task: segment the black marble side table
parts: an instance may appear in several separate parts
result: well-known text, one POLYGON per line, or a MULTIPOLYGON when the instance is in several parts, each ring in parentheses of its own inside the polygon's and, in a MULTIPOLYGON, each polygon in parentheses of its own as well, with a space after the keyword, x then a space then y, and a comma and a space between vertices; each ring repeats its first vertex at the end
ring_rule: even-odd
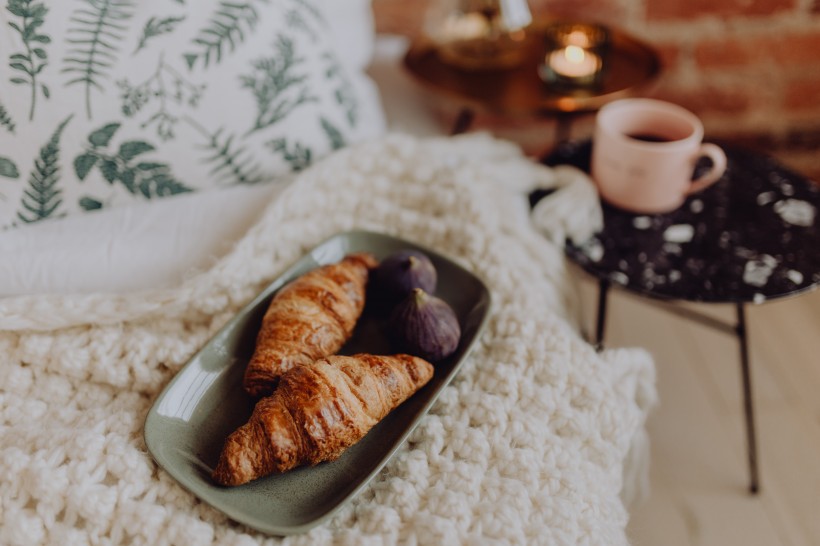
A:
MULTIPOLYGON (((617 286, 652 299, 734 304, 738 322, 730 324, 678 306, 664 305, 667 310, 737 336, 739 341, 751 493, 759 490, 759 479, 745 306, 806 292, 820 285, 820 186, 785 168, 770 157, 720 142, 727 154, 728 168, 721 180, 706 190, 690 197, 679 209, 666 214, 640 215, 603 204, 604 229, 579 246, 568 243, 565 250, 569 258, 598 280, 599 291, 595 341, 599 349, 603 345, 606 322, 607 297, 611 286, 617 286)), ((572 164, 588 172, 591 142, 563 142, 543 160, 547 165, 572 164)), ((530 197, 533 204, 543 195, 536 191, 530 197)))

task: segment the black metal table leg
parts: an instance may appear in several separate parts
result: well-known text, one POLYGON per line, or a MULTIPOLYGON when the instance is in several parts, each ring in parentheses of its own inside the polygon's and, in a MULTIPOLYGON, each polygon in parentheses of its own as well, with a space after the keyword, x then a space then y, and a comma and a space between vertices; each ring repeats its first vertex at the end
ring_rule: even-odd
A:
MULTIPOLYGON (((661 307, 685 318, 695 320, 703 325, 711 327, 723 332, 736 335, 739 342, 743 399, 747 445, 747 455, 749 471, 749 490, 751 494, 758 494, 760 490, 759 479, 758 456, 756 431, 754 415, 748 336, 744 303, 736 303, 737 322, 733 325, 724 322, 688 309, 657 304, 661 307)), ((595 349, 600 352, 604 347, 608 295, 611 285, 609 279, 599 279, 599 287, 595 339, 595 349)))
POLYGON ((601 351, 603 347, 605 332, 607 305, 607 301, 610 284, 609 281, 605 279, 601 279, 599 282, 598 307, 596 325, 595 347, 597 351, 601 351))
POLYGON ((737 334, 740 346, 743 398, 746 426, 747 446, 750 481, 749 489, 752 494, 757 494, 759 490, 759 482, 757 448, 754 418, 750 367, 749 362, 748 339, 745 316, 744 304, 739 302, 736 306, 737 310, 737 334))

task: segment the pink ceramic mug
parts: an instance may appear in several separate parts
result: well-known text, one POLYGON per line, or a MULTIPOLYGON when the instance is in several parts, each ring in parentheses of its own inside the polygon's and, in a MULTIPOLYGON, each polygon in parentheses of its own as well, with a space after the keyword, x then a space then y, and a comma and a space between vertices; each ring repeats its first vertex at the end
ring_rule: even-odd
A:
POLYGON ((675 104, 652 99, 622 99, 604 106, 597 114, 591 162, 591 174, 603 199, 620 208, 639 213, 658 213, 671 211, 679 207, 687 196, 704 189, 718 180, 725 170, 727 161, 724 151, 716 145, 702 142, 704 130, 701 121, 691 112, 675 104), (712 167, 696 179, 692 180, 695 163, 703 155, 711 159, 712 167))

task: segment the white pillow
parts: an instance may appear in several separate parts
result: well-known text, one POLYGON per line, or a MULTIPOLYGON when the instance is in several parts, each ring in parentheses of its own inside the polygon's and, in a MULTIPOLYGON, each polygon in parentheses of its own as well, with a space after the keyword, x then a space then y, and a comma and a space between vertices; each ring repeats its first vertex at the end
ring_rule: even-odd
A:
POLYGON ((341 146, 383 133, 385 126, 376 90, 362 70, 372 54, 373 24, 368 0, 63 0, 10 0, 0 15, 0 230, 53 218, 215 188, 275 181, 341 146))

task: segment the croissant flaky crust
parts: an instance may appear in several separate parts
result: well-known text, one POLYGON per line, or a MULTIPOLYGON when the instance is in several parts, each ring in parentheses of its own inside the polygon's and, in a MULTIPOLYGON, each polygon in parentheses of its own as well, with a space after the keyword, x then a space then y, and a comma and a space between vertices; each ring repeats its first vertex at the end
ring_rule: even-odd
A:
POLYGON ((317 359, 336 353, 350 337, 364 307, 365 293, 369 270, 379 265, 377 260, 369 253, 348 254, 341 262, 320 267, 301 276, 282 288, 273 298, 266 312, 257 338, 255 351, 246 369, 243 384, 247 392, 255 397, 264 396, 274 391, 280 375, 299 364, 309 365, 317 359))
POLYGON ((360 354, 351 356, 331 356, 318 360, 310 366, 298 366, 283 375, 275 392, 257 403, 249 421, 228 437, 213 474, 214 481, 223 485, 236 486, 272 473, 281 473, 301 465, 311 465, 337 459, 345 449, 357 442, 378 422, 430 380, 433 375, 433 366, 423 359, 408 355, 380 356, 360 354))

